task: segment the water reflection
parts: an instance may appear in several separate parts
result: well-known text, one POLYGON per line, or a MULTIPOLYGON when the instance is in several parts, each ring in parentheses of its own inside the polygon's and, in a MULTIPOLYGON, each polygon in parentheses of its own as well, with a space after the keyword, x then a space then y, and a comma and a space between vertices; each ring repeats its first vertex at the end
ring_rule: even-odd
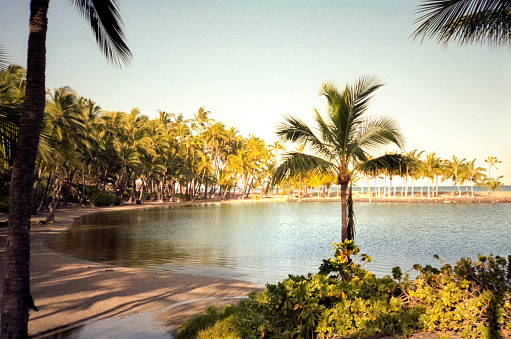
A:
MULTIPOLYGON (((284 278, 289 274, 305 274, 316 271, 322 259, 332 256, 332 242, 340 240, 340 204, 335 202, 285 203, 258 203, 182 206, 120 212, 100 213, 83 217, 81 224, 55 237, 49 246, 83 259, 127 266, 142 266, 156 269, 243 279, 262 285, 266 282, 275 282, 284 278)), ((416 263, 435 263, 432 256, 436 254, 453 263, 462 256, 474 256, 478 253, 502 255, 511 254, 511 209, 509 204, 470 204, 356 203, 355 209, 357 221, 356 238, 361 250, 374 258, 374 262, 365 267, 379 275, 390 274, 391 268, 400 265, 405 272, 416 263)))

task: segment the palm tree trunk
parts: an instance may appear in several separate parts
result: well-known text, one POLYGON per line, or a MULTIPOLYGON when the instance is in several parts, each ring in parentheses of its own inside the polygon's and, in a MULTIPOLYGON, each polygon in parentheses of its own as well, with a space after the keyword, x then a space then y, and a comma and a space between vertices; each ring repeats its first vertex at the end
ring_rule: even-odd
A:
MULTIPOLYGON (((55 209, 56 209, 60 194, 62 186, 61 180, 56 175, 56 182, 57 182, 50 204, 50 209, 49 214, 48 214, 46 219, 46 223, 54 223, 55 219, 55 209)), ((52 185, 55 186, 55 185, 56 184, 52 185)))
POLYGON ((47 212, 48 202, 48 194, 49 188, 53 179, 54 172, 52 171, 51 170, 48 176, 46 187, 42 197, 41 202, 38 208, 37 207, 37 212, 47 212))
POLYGON ((42 165, 39 169, 39 173, 38 174, 36 183, 35 187, 33 191, 32 203, 33 211, 32 209, 32 214, 36 214, 37 212, 37 194, 41 183, 43 178, 43 175, 45 171, 46 167, 43 168, 42 165))
POLYGON ((341 188, 341 208, 342 212, 341 225, 341 242, 344 242, 345 240, 349 240, 348 226, 347 203, 347 190, 349 182, 348 175, 346 174, 338 174, 338 184, 341 188))
POLYGON ((0 338, 28 338, 28 312, 31 300, 30 291, 30 232, 30 215, 33 195, 26 192, 32 192, 36 157, 43 118, 45 102, 45 71, 46 47, 47 15, 49 0, 31 0, 31 7, 27 60, 27 73, 25 101, 19 129, 11 181, 10 196, 10 207, 7 232, 5 263, 5 272, 1 310, 1 325, 0 338))

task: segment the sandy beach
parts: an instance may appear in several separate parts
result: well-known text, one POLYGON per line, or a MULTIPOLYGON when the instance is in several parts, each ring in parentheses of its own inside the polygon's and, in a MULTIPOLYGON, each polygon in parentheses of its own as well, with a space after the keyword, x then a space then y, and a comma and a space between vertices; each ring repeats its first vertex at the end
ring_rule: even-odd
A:
MULTIPOLYGON (((72 207, 56 210, 56 224, 44 225, 38 222, 45 219, 45 215, 34 216, 31 232, 31 290, 38 312, 30 311, 29 334, 35 338, 42 337, 63 329, 75 328, 92 321, 137 314, 146 314, 167 332, 173 333, 182 322, 191 316, 200 313, 209 305, 222 306, 261 288, 247 282, 211 277, 152 271, 108 265, 77 259, 65 254, 56 252, 43 245, 46 239, 71 227, 75 219, 86 214, 98 212, 148 208, 165 205, 174 205, 177 203, 147 203, 143 205, 131 205, 103 208, 86 207, 82 208, 72 207)), ((3 282, 6 228, 0 228, 0 282, 3 282)), ((497 192, 498 202, 511 202, 511 192, 497 192)), ((399 198, 376 199, 359 195, 357 200, 362 201, 370 198, 374 201, 398 201, 399 198)), ((434 338, 438 336, 420 334, 413 338, 434 338)), ((484 201, 488 193, 479 193, 478 202, 484 201)), ((444 202, 451 200, 450 194, 440 197, 444 202)), ((138 321, 130 325, 139 327, 144 325, 138 321)), ((0 221, 5 221, 8 216, 0 214, 0 221)), ((226 203, 236 203, 240 200, 231 200, 226 203)), ((427 198, 413 200, 427 202, 427 198)), ((220 203, 214 201, 201 203, 220 203)))
MULTIPOLYGON (((261 289, 247 282, 202 276, 150 271, 142 269, 120 267, 81 260, 49 249, 44 244, 46 239, 71 227, 75 218, 91 213, 139 208, 149 208, 163 204, 147 204, 140 206, 129 205, 105 208, 70 208, 56 210, 56 224, 42 225, 37 222, 46 219, 44 215, 34 217, 31 232, 31 290, 38 312, 30 311, 29 334, 37 338, 51 334, 56 329, 60 330, 77 327, 93 320, 143 313, 150 314, 156 322, 172 332, 186 319, 195 314, 199 314, 209 305, 221 306, 233 302, 233 298, 246 297, 250 292, 261 289)), ((1 228, 0 233, 0 281, 3 284, 6 228, 1 228)))

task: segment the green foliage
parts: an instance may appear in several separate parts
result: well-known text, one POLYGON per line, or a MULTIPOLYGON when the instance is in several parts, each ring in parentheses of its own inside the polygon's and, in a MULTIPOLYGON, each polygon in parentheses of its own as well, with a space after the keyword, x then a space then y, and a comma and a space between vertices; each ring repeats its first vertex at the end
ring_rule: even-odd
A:
POLYGON ((204 314, 195 317, 187 321, 179 328, 178 333, 180 339, 189 339, 193 338, 208 339, 235 339, 240 337, 240 333, 235 326, 233 314, 236 309, 234 306, 230 305, 229 306, 222 308, 219 313, 216 308, 212 306, 206 309, 204 314))
MULTIPOLYGON (((444 263, 440 269, 430 266, 414 265, 420 274, 415 280, 410 281, 408 275, 403 276, 399 266, 392 270, 393 279, 388 276, 379 279, 361 267, 352 257, 359 254, 359 248, 351 240, 343 243, 334 243, 335 254, 333 258, 323 261, 318 274, 303 276, 291 276, 276 284, 267 284, 263 292, 251 294, 249 299, 229 308, 229 312, 209 309, 193 326, 202 329, 187 338, 318 338, 337 336, 357 338, 387 336, 409 336, 418 331, 454 333, 465 338, 499 338, 511 329, 511 319, 510 266, 503 257, 479 256, 476 262, 463 258, 453 267, 444 263)), ((360 255, 360 261, 371 261, 367 255, 360 255)), ((189 329, 194 321, 185 325, 189 329)))
POLYGON ((98 207, 102 207, 115 205, 119 205, 120 203, 120 197, 116 196, 112 193, 107 191, 96 191, 91 197, 91 202, 94 206, 98 207))
POLYGON ((426 306, 426 311, 419 319, 423 330, 431 332, 436 331, 451 331, 460 333, 464 338, 499 338, 501 331, 511 328, 511 306, 510 281, 507 277, 508 264, 505 258, 479 255, 478 260, 474 262, 469 258, 461 258, 455 267, 444 263, 440 269, 434 269, 427 266, 423 268, 419 265, 417 268, 421 274, 416 278, 408 292, 413 302, 426 306))

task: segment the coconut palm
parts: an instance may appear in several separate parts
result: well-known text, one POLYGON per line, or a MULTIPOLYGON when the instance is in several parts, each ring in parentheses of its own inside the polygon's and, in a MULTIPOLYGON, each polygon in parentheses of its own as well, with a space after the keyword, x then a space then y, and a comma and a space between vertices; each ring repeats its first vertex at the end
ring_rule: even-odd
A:
POLYGON ((500 181, 503 177, 504 176, 500 176, 497 178, 486 178, 486 179, 481 185, 485 188, 487 188, 490 192, 491 190, 491 194, 494 198, 495 194, 495 191, 498 190, 504 186, 504 183, 500 181))
POLYGON ((410 151, 405 154, 406 160, 407 158, 406 164, 405 189, 405 197, 408 197, 408 177, 410 177, 412 182, 411 183, 411 193, 412 199, 414 194, 414 185, 413 181, 415 176, 414 174, 421 165, 421 156, 425 151, 423 150, 419 152, 416 148, 412 151, 410 151))
MULTIPOLYGON (((427 154, 423 164, 424 164, 426 172, 426 176, 430 179, 432 191, 433 198, 435 194, 434 186, 435 187, 434 183, 436 178, 438 183, 438 176, 440 172, 442 163, 442 159, 436 155, 436 152, 432 152, 427 154)), ((430 187, 428 183, 428 198, 431 198, 430 191, 430 187)))
POLYGON ((487 164, 488 162, 488 177, 491 177, 491 171, 492 167, 495 167, 495 169, 499 169, 496 166, 497 163, 502 163, 502 161, 500 161, 496 158, 498 157, 489 156, 484 160, 487 164))
MULTIPOLYGON (((31 303, 29 276, 30 248, 30 239, 29 230, 32 195, 26 193, 31 191, 34 177, 35 163, 45 107, 45 75, 47 16, 49 0, 32 0, 30 6, 29 33, 27 59, 27 77, 25 99, 19 130, 11 181, 9 218, 7 233, 6 264, 1 311, 1 321, 0 338, 27 338, 28 310, 31 303)), ((115 0, 94 1, 90 0, 71 1, 81 13, 90 23, 97 41, 107 58, 116 64, 120 62, 129 63, 132 54, 125 43, 119 11, 115 0)))
MULTIPOLYGON (((466 162, 464 167, 462 169, 462 180, 466 183, 470 183, 471 189, 471 196, 474 197, 474 193, 473 188, 474 184, 484 181, 484 176, 486 176, 482 173, 486 170, 485 169, 481 167, 475 167, 475 160, 477 159, 474 159, 471 161, 466 162)), ((468 189, 467 191, 467 198, 468 196, 468 189)))
MULTIPOLYGON (((463 169, 466 159, 461 159, 453 155, 452 160, 446 160, 444 168, 444 176, 452 181, 453 188, 457 186, 458 192, 458 197, 461 198, 460 180, 462 177, 462 173, 463 169)), ((452 195, 454 195, 454 190, 452 190, 452 195)))
POLYGON ((486 43, 491 46, 510 45, 511 41, 511 0, 425 0, 419 7, 418 13, 421 15, 417 21, 420 25, 414 33, 415 37, 421 36, 436 39, 439 43, 446 44, 450 41, 457 41, 461 44, 478 43, 486 43))
POLYGON ((272 180, 273 185, 279 182, 296 171, 306 172, 316 170, 327 172, 335 172, 337 176, 337 184, 341 186, 341 210, 342 216, 341 235, 342 241, 353 238, 354 232, 352 228, 348 229, 348 200, 347 191, 351 176, 350 167, 367 160, 368 152, 381 150, 384 146, 392 144, 402 147, 404 142, 396 122, 392 119, 387 117, 371 118, 367 116, 368 105, 373 94, 382 84, 375 76, 363 76, 352 86, 347 85, 341 93, 333 84, 327 83, 323 84, 320 94, 326 97, 328 104, 328 108, 326 121, 316 110, 315 116, 317 135, 310 128, 298 118, 285 116, 285 123, 281 123, 277 128, 276 134, 285 142, 289 141, 306 145, 306 149, 312 153, 289 152, 284 155, 283 163, 277 168, 272 180))

